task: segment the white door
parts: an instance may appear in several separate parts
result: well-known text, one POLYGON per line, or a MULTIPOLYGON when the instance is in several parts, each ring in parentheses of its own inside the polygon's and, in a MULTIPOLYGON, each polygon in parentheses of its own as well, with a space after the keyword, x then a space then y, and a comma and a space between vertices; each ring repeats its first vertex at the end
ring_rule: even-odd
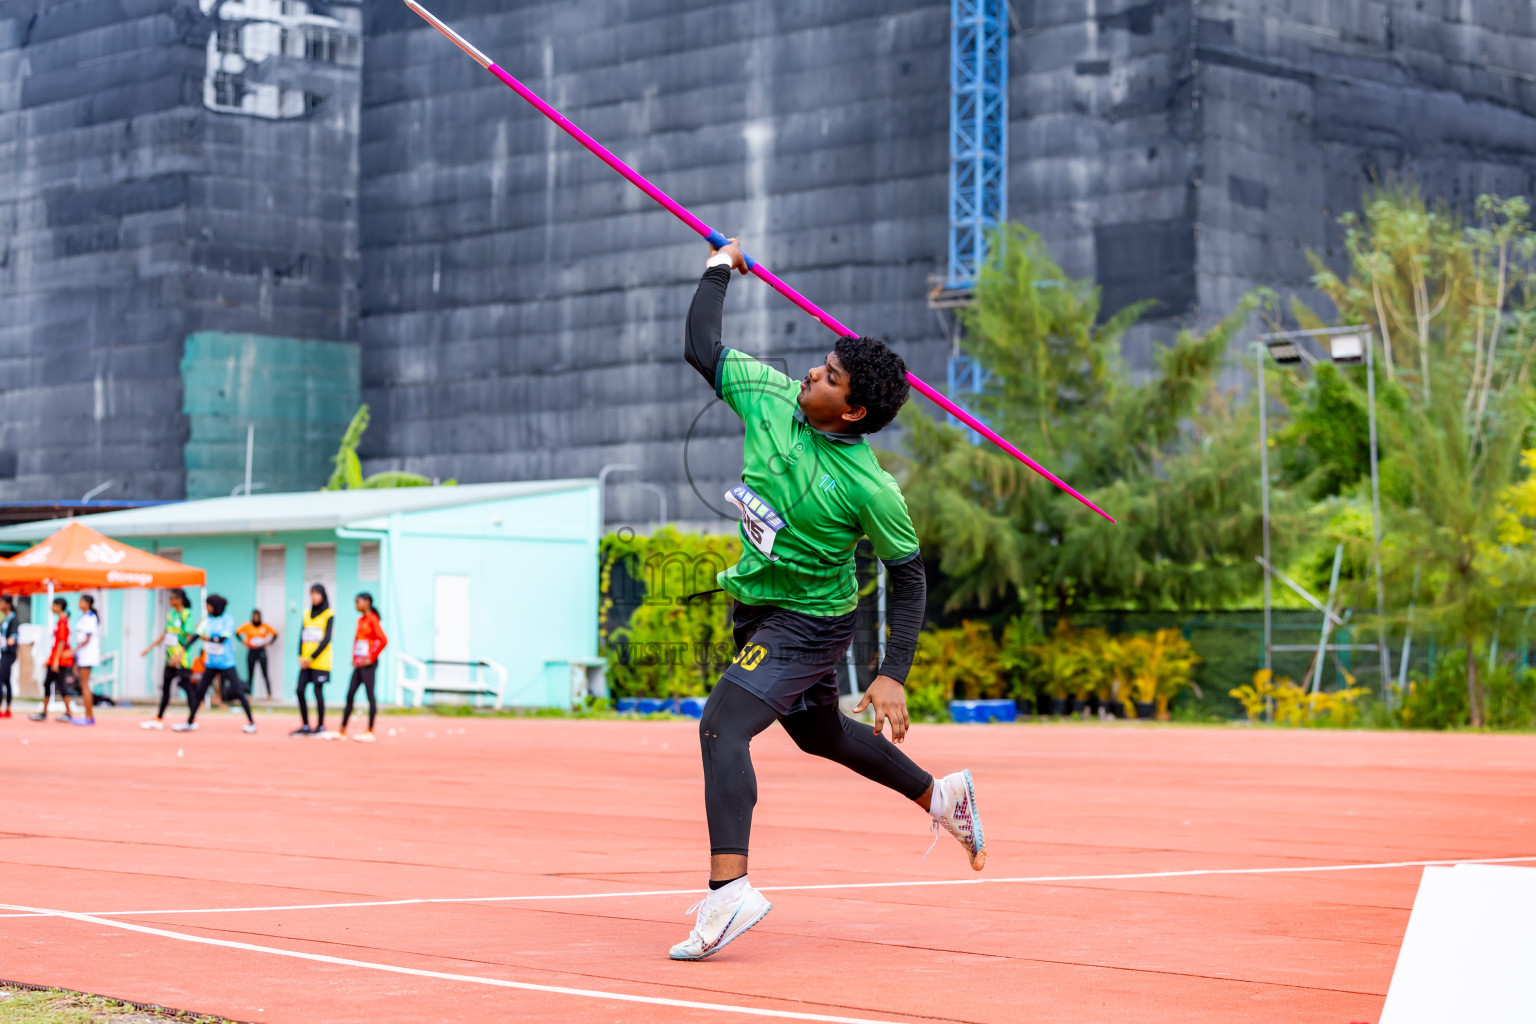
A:
MULTIPOLYGON (((279 639, 267 647, 267 665, 271 680, 273 694, 279 698, 286 695, 283 653, 291 647, 287 629, 286 548, 281 545, 261 545, 258 550, 256 594, 256 608, 260 610, 264 621, 279 632, 279 639)), ((265 682, 247 681, 253 695, 266 693, 265 682)))
MULTIPOLYGON (((437 575, 434 580, 434 631, 433 658, 438 661, 467 662, 470 658, 470 577, 465 575, 437 575)), ((437 665, 433 674, 435 679, 457 685, 464 685, 469 677, 467 666, 437 665)))
POLYGON ((147 659, 139 655, 149 641, 149 596, 147 591, 140 589, 127 589, 122 592, 122 621, 121 640, 117 661, 124 696, 130 698, 153 696, 154 692, 147 670, 147 659))

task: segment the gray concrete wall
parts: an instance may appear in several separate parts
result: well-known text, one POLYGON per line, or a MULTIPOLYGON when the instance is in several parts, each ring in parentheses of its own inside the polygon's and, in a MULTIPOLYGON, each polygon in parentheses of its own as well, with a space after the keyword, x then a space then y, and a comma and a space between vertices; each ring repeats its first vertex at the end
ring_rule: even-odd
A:
POLYGON ((1196 55, 1200 72, 1201 160, 1199 276, 1201 309, 1212 314, 1229 307, 1239 294, 1261 283, 1299 294, 1319 311, 1330 311, 1326 299, 1310 291, 1309 249, 1341 269, 1346 261, 1338 215, 1357 208, 1371 183, 1411 177, 1428 197, 1468 213, 1481 193, 1533 195, 1536 184, 1536 8, 1527 0, 1464 2, 1229 0, 1199 5, 1196 55))
MULTIPOLYGON (((370 470, 389 467, 472 480, 592 474, 604 463, 629 462, 670 488, 672 515, 696 520, 711 515, 687 479, 713 504, 739 472, 739 426, 681 359, 681 322, 707 252, 702 243, 393 0, 365 6, 369 54, 364 77, 362 167, 364 393, 377 413, 364 450, 370 470)), ((433 8, 478 46, 709 223, 742 236, 751 252, 846 324, 893 340, 920 374, 943 382, 942 328, 925 304, 928 276, 942 271, 946 235, 948 3, 874 0, 832 3, 646 2, 475 3, 457 0, 433 8)), ((733 284, 727 307, 727 344, 784 362, 795 376, 827 352, 832 335, 757 281, 733 284)), ((656 499, 614 477, 608 505, 617 518, 654 518, 656 499)))
POLYGON ((1200 151, 1189 2, 1099 3, 1086 0, 1021 0, 1013 5, 1016 21, 1011 41, 1010 217, 1039 231, 1067 272, 1099 281, 1106 316, 1136 301, 1154 300, 1146 322, 1128 333, 1123 347, 1132 368, 1149 369, 1154 345, 1168 338, 1179 320, 1198 315, 1195 267, 1200 151))
POLYGON ((0 407, 0 444, 14 472, 0 474, 0 496, 25 498, 76 497, 110 477, 135 498, 179 497, 181 486, 179 341, 186 328, 182 297, 187 200, 200 160, 190 84, 198 78, 197 51, 185 44, 186 16, 177 0, 55 5, 28 0, 0 2, 0 407))
MULTIPOLYGON (((279 83, 301 97, 302 117, 275 119, 209 109, 205 92, 206 53, 213 33, 245 24, 220 15, 230 5, 180 0, 0 0, 0 498, 74 497, 111 478, 111 495, 172 499, 185 495, 184 445, 188 435, 180 366, 185 336, 198 330, 225 330, 348 342, 356 333, 356 135, 360 53, 353 47, 349 62, 252 62, 251 83, 279 83)), ((355 40, 358 11, 341 6, 338 18, 351 18, 355 40)))

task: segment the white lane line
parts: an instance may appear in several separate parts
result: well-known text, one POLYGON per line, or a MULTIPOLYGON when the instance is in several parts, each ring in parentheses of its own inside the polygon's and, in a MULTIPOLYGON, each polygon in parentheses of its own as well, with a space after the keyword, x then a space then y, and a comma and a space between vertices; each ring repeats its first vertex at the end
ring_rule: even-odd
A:
MULTIPOLYGON (((985 877, 952 879, 761 886, 758 891, 805 891, 1005 884, 1038 884, 1236 875, 1256 875, 1352 871, 1463 864, 1492 864, 1536 861, 1536 856, 1355 863, 1339 865, 1193 869, 1132 873, 1011 877, 985 877)), ((535 895, 434 898, 410 898, 394 900, 341 902, 295 905, 89 912, 94 917, 118 917, 269 912, 418 905, 583 900, 659 896, 697 896, 705 890, 672 889, 661 890, 535 895)), ((0 914, 0 918, 47 916, 51 913, 0 914)))
POLYGON ((594 999, 782 1019, 824 1022, 831 1024, 895 1024, 899 1022, 869 1018, 851 1017, 713 1003, 521 982, 495 978, 418 969, 193 935, 90 915, 50 909, 0 904, 0 908, 24 912, 28 915, 60 918, 192 943, 316 962, 440 980, 594 999))

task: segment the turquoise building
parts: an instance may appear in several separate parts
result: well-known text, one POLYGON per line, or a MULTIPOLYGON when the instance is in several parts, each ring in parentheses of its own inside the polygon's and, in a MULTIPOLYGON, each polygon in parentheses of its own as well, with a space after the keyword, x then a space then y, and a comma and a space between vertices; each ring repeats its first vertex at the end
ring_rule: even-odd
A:
MULTIPOLYGON (((420 700, 423 682, 444 690, 500 689, 482 702, 527 707, 564 707, 601 682, 598 656, 598 481, 580 479, 516 483, 296 493, 216 498, 84 516, 79 520, 111 538, 206 570, 209 590, 225 596, 238 623, 257 607, 280 634, 270 653, 274 698, 293 698, 300 622, 311 583, 324 583, 336 613, 334 669, 327 704, 344 699, 356 619, 353 598, 360 590, 373 594, 390 641, 379 666, 379 697, 385 704, 420 700)), ((107 662, 97 675, 112 678, 112 691, 135 704, 157 694, 162 663, 159 649, 143 658, 141 650, 158 635, 168 605, 164 592, 129 589, 97 592, 107 662)), ((25 546, 45 537, 60 526, 56 520, 0 528, 0 545, 25 546)), ((47 614, 40 597, 33 605, 33 622, 47 614)), ((258 676, 255 696, 268 695, 258 676)))

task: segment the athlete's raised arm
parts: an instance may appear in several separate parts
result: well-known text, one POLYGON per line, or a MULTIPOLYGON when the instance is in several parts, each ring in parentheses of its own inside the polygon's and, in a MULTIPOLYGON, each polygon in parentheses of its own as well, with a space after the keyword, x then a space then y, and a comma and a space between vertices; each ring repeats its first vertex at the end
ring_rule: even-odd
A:
POLYGON ((692 303, 685 324, 685 358, 711 386, 715 387, 717 367, 723 348, 721 338, 724 301, 729 282, 729 270, 735 268, 745 275, 748 266, 734 238, 724 248, 713 249, 692 303))

